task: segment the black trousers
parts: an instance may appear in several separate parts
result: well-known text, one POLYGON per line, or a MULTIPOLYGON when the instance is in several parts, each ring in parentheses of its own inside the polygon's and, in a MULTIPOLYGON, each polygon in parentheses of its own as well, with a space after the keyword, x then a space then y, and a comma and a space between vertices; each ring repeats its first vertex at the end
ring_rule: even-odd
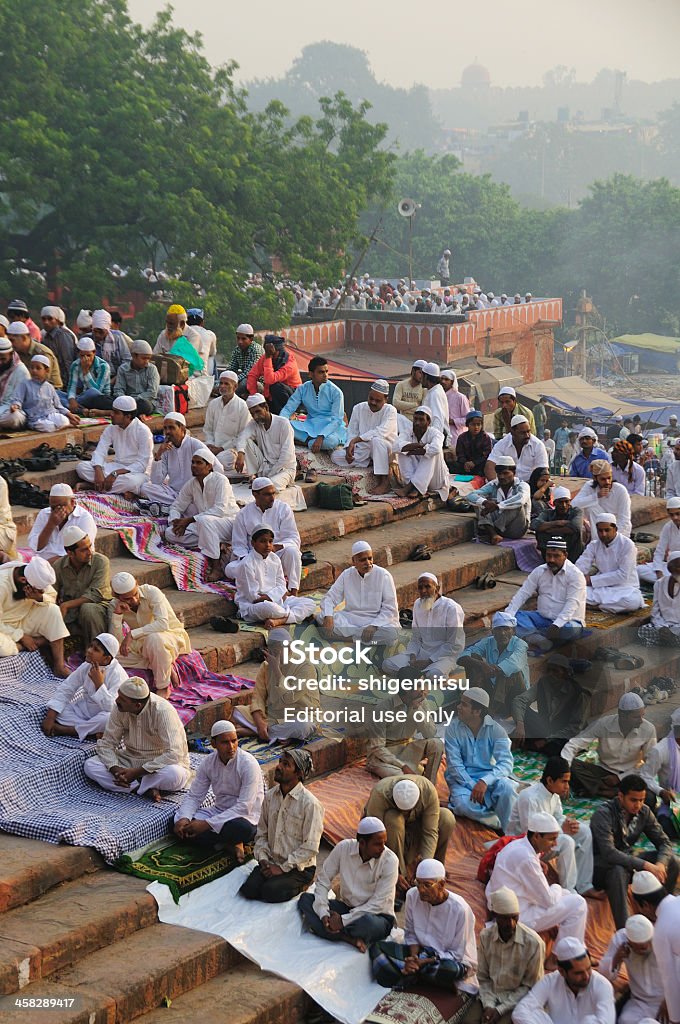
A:
MULTIPOLYGON (((628 896, 628 886, 632 880, 633 871, 619 865, 604 864, 596 858, 594 863, 593 884, 595 888, 605 890, 608 897, 617 930, 623 928, 629 915, 628 896)), ((679 862, 677 857, 673 856, 667 865, 667 875, 665 887, 669 893, 673 894, 678 876, 679 862)), ((657 853, 645 853, 641 856, 645 861, 655 863, 657 858, 657 853)))
POLYGON ((286 404, 293 393, 295 389, 286 384, 278 382, 270 385, 270 397, 268 403, 272 414, 279 414, 286 404))
POLYGON ((315 871, 314 867, 301 870, 295 869, 270 878, 264 876, 259 865, 257 865, 239 890, 240 894, 247 899, 273 903, 285 902, 294 898, 309 887, 314 877, 315 871))
POLYGON ((227 821, 222 827, 218 834, 211 829, 202 833, 197 837, 199 841, 209 845, 220 843, 234 845, 241 843, 250 843, 254 840, 256 833, 256 827, 244 818, 240 817, 227 821))

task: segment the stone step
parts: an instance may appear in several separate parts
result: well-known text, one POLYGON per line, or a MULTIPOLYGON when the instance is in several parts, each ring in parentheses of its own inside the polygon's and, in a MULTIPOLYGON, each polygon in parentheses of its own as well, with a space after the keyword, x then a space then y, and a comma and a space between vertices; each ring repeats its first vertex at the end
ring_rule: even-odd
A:
MULTIPOLYGON (((0 919, 0 994, 7 994, 69 966, 91 953, 121 940, 133 933, 157 922, 157 904, 146 890, 146 881, 104 869, 61 885, 24 906, 7 912, 0 919)), ((49 849, 43 845, 43 857, 49 849)))
POLYGON ((49 845, 40 842, 0 833, 0 912, 6 912, 35 900, 58 885, 78 878, 92 872, 99 871, 104 863, 101 857, 89 848, 49 845))

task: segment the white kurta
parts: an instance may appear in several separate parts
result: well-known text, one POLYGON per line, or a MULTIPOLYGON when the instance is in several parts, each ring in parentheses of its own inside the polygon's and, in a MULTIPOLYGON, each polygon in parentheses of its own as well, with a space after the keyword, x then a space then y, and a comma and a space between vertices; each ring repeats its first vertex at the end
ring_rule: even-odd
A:
POLYGON ((226 404, 224 399, 220 396, 210 401, 207 406, 204 427, 205 444, 224 449, 218 457, 225 469, 232 470, 233 466, 238 440, 251 422, 251 417, 245 401, 236 394, 226 404))
POLYGON ((631 494, 638 494, 644 496, 646 480, 645 472, 642 466, 637 463, 632 463, 632 480, 628 480, 629 469, 622 470, 618 466, 612 465, 612 474, 613 480, 621 484, 631 494))
POLYGON ((253 825, 257 825, 264 796, 264 778, 259 764, 253 755, 239 748, 234 756, 224 765, 216 750, 203 758, 188 793, 175 813, 175 822, 183 818, 207 820, 213 832, 218 833, 227 822, 236 818, 243 818, 253 825), (205 808, 201 806, 210 789, 213 793, 215 804, 205 808))
POLYGON ((173 446, 162 454, 161 459, 152 461, 150 474, 141 488, 139 493, 144 499, 172 505, 184 484, 191 479, 191 460, 193 455, 199 448, 204 447, 204 442, 193 437, 187 433, 178 447, 173 446))
POLYGON ((619 534, 630 537, 632 527, 630 494, 621 484, 614 482, 610 492, 606 497, 598 497, 598 487, 593 487, 591 482, 586 482, 578 493, 572 499, 571 503, 573 507, 581 508, 589 522, 592 536, 597 536, 596 522, 597 516, 603 513, 610 513, 616 516, 619 534))
POLYGON ((475 917, 469 906, 461 896, 449 891, 447 900, 439 905, 431 905, 421 900, 417 890, 415 886, 407 891, 405 905, 404 941, 408 945, 417 944, 434 948, 441 958, 464 963, 470 968, 470 972, 456 987, 475 996, 479 988, 476 975, 477 965, 477 951, 475 935, 475 917))
POLYGON ((398 601, 393 577, 386 569, 375 565, 362 577, 354 565, 344 570, 328 591, 322 603, 322 616, 333 616, 335 633, 341 636, 356 636, 372 625, 379 628, 374 638, 378 644, 395 639, 399 624, 398 601), (335 610, 343 601, 345 606, 341 612, 335 610))
POLYGON ((236 599, 241 617, 246 621, 257 622, 272 618, 285 618, 289 622, 298 623, 314 613, 317 604, 311 599, 287 596, 287 587, 280 559, 274 552, 264 558, 253 549, 239 562, 236 572, 236 599), (259 595, 267 595, 267 600, 258 601, 259 595))
POLYGON ((671 552, 680 549, 680 528, 669 519, 664 525, 661 531, 652 562, 637 566, 637 570, 640 580, 653 583, 657 580, 657 571, 667 578, 669 574, 667 566, 668 557, 671 552))
POLYGON ((527 579, 508 605, 505 611, 514 616, 532 596, 537 595, 537 611, 559 628, 569 621, 585 622, 586 604, 586 586, 584 574, 568 559, 557 574, 553 574, 547 564, 539 566, 530 573, 527 579))
POLYGON ((169 513, 169 522, 165 534, 165 541, 194 550, 199 550, 209 558, 215 559, 220 556, 220 543, 230 543, 233 523, 238 511, 230 482, 224 474, 211 471, 201 484, 194 476, 182 487, 169 513), (188 515, 194 516, 195 522, 187 527, 181 536, 173 531, 173 522, 188 515))
POLYGON ((510 456, 515 460, 516 470, 516 477, 528 483, 533 471, 539 468, 549 468, 550 463, 545 445, 539 438, 532 434, 529 440, 523 447, 520 454, 516 449, 511 432, 494 444, 489 456, 489 461, 495 464, 498 458, 502 455, 510 456))
POLYGON ((545 975, 518 1004, 513 1013, 512 1020, 514 1024, 615 1024, 616 1016, 613 987, 610 982, 596 971, 593 971, 587 988, 574 995, 558 971, 554 971, 545 975))
POLYGON ((644 607, 644 600, 640 591, 637 569, 637 546, 628 537, 618 533, 608 546, 597 538, 590 542, 574 565, 588 576, 596 565, 598 572, 591 577, 591 582, 586 591, 586 602, 613 613, 631 612, 644 607))
POLYGON ((27 546, 33 552, 48 560, 66 554, 61 538, 63 529, 67 526, 77 526, 88 535, 94 549, 97 533, 97 527, 91 514, 77 504, 73 511, 64 522, 60 528, 54 528, 51 533, 46 544, 42 548, 38 547, 39 538, 48 521, 51 511, 49 507, 41 509, 37 515, 29 535, 27 546))
POLYGON ((273 415, 269 429, 255 422, 251 417, 250 422, 237 440, 237 451, 245 453, 247 472, 252 475, 265 476, 271 479, 276 488, 280 491, 292 484, 296 474, 296 461, 293 429, 289 421, 277 415, 273 415))
POLYGON ((437 675, 448 676, 455 666, 457 657, 465 647, 464 614, 462 607, 455 601, 447 597, 440 596, 430 610, 424 610, 422 599, 418 598, 413 605, 413 626, 410 640, 405 652, 393 656, 384 661, 384 669, 388 672, 408 667, 412 655, 419 661, 428 661, 428 667, 420 673, 425 677, 437 675))
POLYGON ((645 780, 651 792, 658 795, 662 789, 672 789, 670 782, 670 752, 669 745, 673 743, 678 747, 677 757, 680 758, 680 747, 672 731, 648 751, 645 761, 640 769, 640 774, 645 780))
POLYGON ((419 440, 412 429, 399 435, 392 449, 397 453, 399 467, 405 484, 409 484, 424 495, 429 491, 438 493, 442 501, 447 499, 449 492, 449 473, 443 455, 444 434, 434 426, 430 426, 419 440), (422 455, 402 453, 402 447, 413 443, 425 446, 425 451, 422 455))
POLYGON ((442 433, 445 439, 448 435, 449 407, 446 393, 440 383, 424 391, 422 404, 431 411, 431 424, 442 433))
POLYGON ((247 555, 251 549, 250 537, 257 528, 265 526, 274 532, 274 545, 284 545, 276 554, 280 558, 289 589, 298 590, 300 585, 302 565, 300 548, 301 541, 294 514, 289 505, 277 498, 271 507, 263 512, 254 502, 250 502, 239 511, 234 521, 231 540, 232 552, 232 560, 226 568, 224 573, 229 577, 233 576, 239 561, 247 555))
POLYGON ((12 558, 16 557, 16 550, 15 545, 17 534, 17 528, 13 518, 9 498, 8 486, 4 477, 0 477, 0 552, 7 554, 12 558))
POLYGON ((653 606, 651 620, 651 624, 658 629, 668 627, 676 636, 680 636, 680 586, 676 586, 675 596, 671 598, 668 591, 670 576, 664 576, 656 581, 654 587, 653 606))
POLYGON ((89 676, 91 667, 88 662, 84 662, 59 684, 48 702, 47 707, 57 712, 57 722, 62 725, 75 727, 80 741, 88 736, 105 730, 109 714, 114 706, 119 686, 128 678, 128 674, 115 658, 111 663, 103 669, 104 681, 97 689, 89 676), (81 696, 76 696, 82 687, 81 696))
POLYGON ((680 897, 669 895, 658 906, 653 939, 653 947, 663 982, 663 992, 667 1007, 669 1019, 674 1022, 680 1021, 680 897))
POLYGON ((372 412, 367 402, 356 404, 351 415, 347 431, 349 439, 360 438, 354 449, 354 460, 349 464, 346 459, 346 448, 338 449, 331 453, 332 461, 343 468, 355 466, 365 468, 372 464, 374 474, 384 476, 389 473, 389 464, 393 446, 398 435, 397 413, 395 407, 387 403, 377 412, 372 412))
MULTIPOLYGON (((618 1024, 638 1024, 641 1019, 645 1017, 656 1019, 663 997, 662 980, 655 954, 652 948, 647 956, 631 950, 624 961, 628 977, 631 996, 623 1008, 618 1018, 618 1024)), ((624 944, 629 944, 625 929, 619 929, 613 936, 601 961, 598 969, 601 974, 613 982, 620 973, 620 968, 613 969, 613 961, 616 954, 624 944)))
POLYGON ((65 638, 70 635, 56 602, 56 591, 51 587, 47 588, 40 602, 29 599, 15 600, 13 573, 18 564, 14 562, 0 567, 0 657, 16 655, 19 651, 17 644, 23 635, 42 636, 50 642, 65 638))
POLYGON ((150 473, 153 459, 153 436, 149 427, 135 417, 125 429, 111 424, 104 429, 90 462, 84 461, 76 464, 76 472, 81 479, 90 483, 94 482, 96 466, 101 467, 106 475, 118 469, 124 469, 129 471, 115 479, 111 488, 111 493, 139 492, 150 473), (109 447, 113 447, 114 453, 113 460, 108 462, 109 447))

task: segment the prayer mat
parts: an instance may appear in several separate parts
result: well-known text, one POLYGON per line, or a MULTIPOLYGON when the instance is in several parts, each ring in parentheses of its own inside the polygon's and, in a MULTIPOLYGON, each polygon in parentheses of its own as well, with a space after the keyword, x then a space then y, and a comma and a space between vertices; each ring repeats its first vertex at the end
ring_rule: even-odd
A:
POLYGON ((457 997, 442 990, 427 989, 423 986, 415 986, 411 989, 399 991, 393 990, 387 993, 365 1020, 365 1024, 459 1024, 464 1018, 474 998, 470 996, 458 1011, 452 1011, 452 1006, 457 997))
MULTIPOLYGON (((142 850, 123 855, 112 865, 116 870, 141 878, 148 882, 156 881, 168 886, 175 902, 178 903, 181 896, 200 886, 226 874, 239 865, 234 855, 226 850, 218 850, 196 843, 175 841, 168 839, 150 845, 142 850)), ((253 846, 245 845, 246 860, 252 859, 253 846)))
POLYGON ((362 467, 342 468, 333 463, 328 452, 323 451, 313 456, 307 449, 296 446, 296 456, 299 467, 305 472, 314 468, 320 476, 325 477, 331 476, 340 478, 351 486, 354 498, 361 501, 379 501, 390 504, 395 509, 405 508, 416 504, 421 498, 400 497, 392 493, 381 495, 372 495, 369 490, 376 485, 377 481, 370 467, 362 467))
POLYGON ((620 625, 629 618, 642 619, 648 617, 652 602, 651 598, 645 598, 645 607, 633 612, 615 614, 599 608, 591 607, 586 607, 586 625, 595 629, 608 629, 620 625))
POLYGON ((239 748, 244 750, 254 756, 260 765, 263 766, 278 761, 285 750, 304 747, 306 743, 311 742, 319 736, 314 735, 309 737, 306 741, 298 740, 293 741, 283 746, 279 742, 269 743, 264 743, 255 737, 251 738, 247 737, 239 739, 239 748))
POLYGON ((536 544, 534 535, 516 539, 505 539, 500 542, 499 547, 503 547, 511 549, 515 557, 517 568, 523 572, 528 573, 545 562, 536 544))

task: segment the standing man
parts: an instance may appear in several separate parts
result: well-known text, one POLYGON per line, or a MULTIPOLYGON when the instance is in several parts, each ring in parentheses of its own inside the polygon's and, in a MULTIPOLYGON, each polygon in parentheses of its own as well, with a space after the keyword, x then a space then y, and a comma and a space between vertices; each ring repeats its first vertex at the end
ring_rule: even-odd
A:
POLYGON ((438 262, 436 270, 441 286, 446 288, 450 283, 450 266, 451 250, 447 248, 444 251, 438 262))
POLYGON ((393 404, 400 416, 412 422, 413 414, 422 403, 424 391, 422 384, 423 376, 423 369, 426 364, 426 360, 418 359, 413 364, 409 377, 398 381, 395 387, 393 397, 393 404))
POLYGON ((445 392, 442 386, 439 365, 433 362, 427 362, 423 370, 423 384, 425 391, 422 404, 431 410, 431 424, 444 435, 445 446, 448 446, 449 420, 449 407, 445 392))
POLYGON ((602 460, 611 463, 610 457, 604 449, 599 446, 598 437, 595 431, 589 427, 584 427, 578 435, 578 442, 582 452, 576 455, 568 468, 569 475, 580 477, 590 480, 592 476, 590 466, 593 461, 602 460))
POLYGON ((228 369, 237 374, 237 385, 236 394, 243 399, 248 397, 247 377, 252 367, 264 354, 263 348, 254 338, 254 328, 249 324, 243 323, 236 328, 236 347, 233 352, 228 369))
POLYGON ((547 399, 542 395, 534 407, 533 411, 536 428, 536 436, 543 441, 547 418, 547 409, 546 411, 547 399))
POLYGON ((225 471, 233 470, 237 452, 238 439, 250 424, 250 414, 245 401, 235 393, 239 378, 234 370, 223 370, 220 375, 218 384, 219 396, 211 400, 207 405, 204 427, 205 444, 218 458, 225 471))
POLYGON ((445 392, 449 409, 448 426, 448 432, 449 436, 448 443, 449 448, 455 448, 458 436, 466 426, 466 417, 471 408, 468 398, 459 391, 457 375, 453 369, 443 369, 440 374, 440 383, 445 392))

